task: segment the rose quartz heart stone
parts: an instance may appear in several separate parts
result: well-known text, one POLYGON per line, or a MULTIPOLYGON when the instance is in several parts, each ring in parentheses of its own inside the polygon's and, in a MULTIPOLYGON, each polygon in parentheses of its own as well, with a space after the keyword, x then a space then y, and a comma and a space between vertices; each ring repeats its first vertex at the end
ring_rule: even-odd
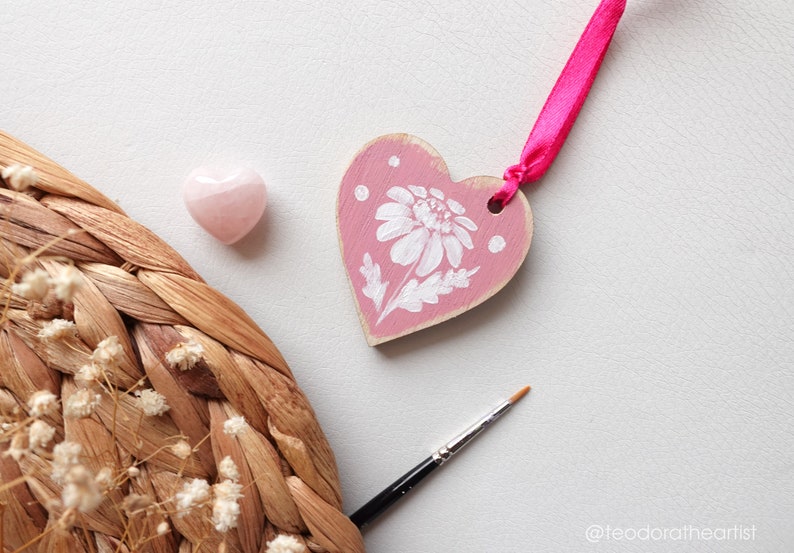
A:
POLYGON ((261 218, 267 204, 267 195, 265 183, 259 174, 249 168, 237 168, 230 170, 222 170, 210 167, 199 167, 190 173, 183 186, 183 198, 189 213, 197 223, 218 240, 225 244, 233 244, 249 233, 261 218))

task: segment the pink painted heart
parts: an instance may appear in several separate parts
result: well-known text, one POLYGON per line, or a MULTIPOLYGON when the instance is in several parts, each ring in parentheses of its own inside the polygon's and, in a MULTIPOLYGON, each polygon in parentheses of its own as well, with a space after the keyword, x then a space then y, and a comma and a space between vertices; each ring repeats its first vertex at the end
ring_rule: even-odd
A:
POLYGON ((394 134, 378 138, 368 144, 358 153, 345 174, 339 191, 337 221, 342 256, 367 342, 376 345, 434 325, 463 313, 494 295, 512 278, 525 258, 531 241, 533 222, 529 203, 520 191, 502 213, 494 214, 487 209, 487 200, 504 182, 499 178, 480 176, 453 183, 442 157, 426 142, 408 134, 394 134))
POLYGON ((248 168, 241 168, 225 171, 209 167, 198 167, 188 176, 183 187, 183 197, 187 208, 193 219, 209 233, 224 244, 231 244, 239 240, 251 231, 261 217, 266 207, 267 197, 265 183, 256 172, 248 168))

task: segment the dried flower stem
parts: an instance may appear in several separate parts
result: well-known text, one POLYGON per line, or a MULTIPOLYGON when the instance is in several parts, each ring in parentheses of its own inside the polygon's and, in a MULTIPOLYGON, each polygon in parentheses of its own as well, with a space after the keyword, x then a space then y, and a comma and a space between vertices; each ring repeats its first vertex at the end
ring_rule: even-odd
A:
MULTIPOLYGON (((17 478, 13 480, 8 482, 4 482, 0 487, 0 491, 4 491, 12 488, 28 481, 29 477, 25 475, 17 478)), ((0 551, 2 551, 2 547, 0 547, 0 551)), ((1 506, 5 504, 0 503, 1 506)), ((0 546, 2 545, 0 542, 0 546)))
POLYGON ((26 256, 13 265, 8 277, 3 285, 4 294, 3 301, 3 310, 0 316, 0 323, 7 321, 7 314, 11 304, 11 284, 15 282, 16 278, 23 267, 37 260, 47 251, 68 237, 84 231, 70 230, 66 236, 59 236, 54 238, 26 256))
POLYGON ((20 553, 26 550, 40 541, 54 531, 56 527, 52 526, 34 538, 30 540, 12 552, 13 553, 20 553))
POLYGON ((5 513, 6 505, 0 502, 0 551, 5 551, 5 523, 4 525, 5 519, 5 513))

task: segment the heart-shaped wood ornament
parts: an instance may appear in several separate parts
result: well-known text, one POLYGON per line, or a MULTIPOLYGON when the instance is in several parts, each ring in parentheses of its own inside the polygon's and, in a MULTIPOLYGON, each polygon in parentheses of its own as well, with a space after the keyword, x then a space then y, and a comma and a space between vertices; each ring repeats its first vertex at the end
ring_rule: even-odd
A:
POLYGON ((504 182, 496 177, 478 176, 453 183, 443 158, 427 143, 409 134, 393 134, 380 137, 367 144, 356 156, 343 178, 337 202, 337 221, 341 252, 367 342, 373 346, 437 324, 469 310, 492 296, 507 284, 524 260, 531 242, 533 221, 529 204, 520 190, 500 214, 491 213, 487 206, 488 199, 504 182))

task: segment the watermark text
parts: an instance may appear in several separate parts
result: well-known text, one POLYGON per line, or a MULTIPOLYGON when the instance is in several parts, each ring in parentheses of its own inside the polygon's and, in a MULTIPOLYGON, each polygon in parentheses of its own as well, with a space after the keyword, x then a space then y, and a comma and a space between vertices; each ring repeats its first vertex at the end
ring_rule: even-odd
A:
POLYGON ((594 524, 588 527, 585 532, 585 538, 591 543, 626 541, 652 541, 656 542, 673 541, 689 542, 712 541, 754 541, 756 534, 756 525, 750 525, 736 524, 731 526, 713 527, 686 525, 667 527, 647 525, 641 526, 618 526, 594 524))

